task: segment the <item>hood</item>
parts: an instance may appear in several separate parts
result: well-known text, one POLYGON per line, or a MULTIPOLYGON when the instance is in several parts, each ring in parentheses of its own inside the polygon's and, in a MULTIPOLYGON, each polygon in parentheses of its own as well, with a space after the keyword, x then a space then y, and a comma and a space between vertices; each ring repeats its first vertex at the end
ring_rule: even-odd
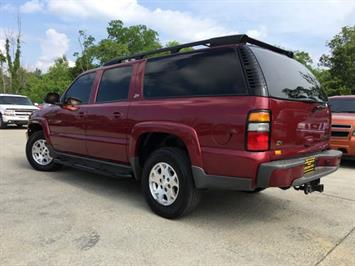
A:
POLYGON ((346 122, 351 124, 355 124, 355 113, 332 113, 332 121, 333 123, 337 121, 339 121, 346 122))
POLYGON ((0 108, 1 110, 10 109, 17 109, 34 110, 38 110, 39 108, 35 107, 37 106, 31 105, 14 105, 0 104, 0 108))

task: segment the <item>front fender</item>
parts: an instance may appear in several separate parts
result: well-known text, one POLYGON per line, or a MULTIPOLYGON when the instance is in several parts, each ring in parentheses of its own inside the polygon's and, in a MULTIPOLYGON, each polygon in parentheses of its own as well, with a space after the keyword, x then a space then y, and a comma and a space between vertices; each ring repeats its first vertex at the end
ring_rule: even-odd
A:
POLYGON ((202 158, 201 149, 196 131, 191 127, 183 124, 171 122, 163 121, 151 121, 149 122, 144 122, 136 124, 131 131, 129 144, 128 151, 129 158, 133 158, 137 157, 139 143, 138 142, 140 136, 145 133, 165 133, 169 134, 174 135, 181 139, 184 143, 187 148, 188 152, 192 165, 202 167, 202 158))
POLYGON ((50 136, 50 132, 47 120, 43 118, 38 118, 38 117, 34 119, 29 120, 28 129, 29 129, 31 125, 36 124, 41 126, 43 130, 44 135, 48 144, 52 144, 51 141, 50 136))

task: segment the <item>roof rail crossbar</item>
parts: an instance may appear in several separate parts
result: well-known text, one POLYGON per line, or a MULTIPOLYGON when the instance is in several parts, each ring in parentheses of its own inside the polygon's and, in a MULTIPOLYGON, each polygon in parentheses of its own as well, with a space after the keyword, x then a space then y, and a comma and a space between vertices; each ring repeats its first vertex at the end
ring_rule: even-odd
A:
POLYGON ((116 58, 107 62, 102 66, 107 66, 124 62, 124 61, 137 60, 143 59, 145 57, 150 55, 157 54, 165 52, 170 52, 170 54, 178 53, 181 49, 186 48, 197 46, 205 46, 210 47, 222 45, 237 44, 244 44, 248 43, 268 49, 278 53, 280 53, 292 58, 294 54, 290 51, 285 50, 275 46, 268 44, 252 38, 244 34, 239 35, 233 35, 208 39, 179 45, 171 47, 168 47, 150 51, 140 53, 130 56, 116 58))

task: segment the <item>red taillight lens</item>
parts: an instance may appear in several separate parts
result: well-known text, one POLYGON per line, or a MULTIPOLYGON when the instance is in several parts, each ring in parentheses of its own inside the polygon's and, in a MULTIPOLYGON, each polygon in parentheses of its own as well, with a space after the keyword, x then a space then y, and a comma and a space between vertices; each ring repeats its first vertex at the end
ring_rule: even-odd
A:
POLYGON ((246 149, 249 151, 265 151, 269 150, 269 141, 270 135, 271 119, 270 110, 256 110, 249 113, 248 117, 247 126, 246 131, 247 129, 246 149))
POLYGON ((252 151, 264 151, 269 150, 269 132, 250 132, 249 130, 247 137, 247 150, 252 151))

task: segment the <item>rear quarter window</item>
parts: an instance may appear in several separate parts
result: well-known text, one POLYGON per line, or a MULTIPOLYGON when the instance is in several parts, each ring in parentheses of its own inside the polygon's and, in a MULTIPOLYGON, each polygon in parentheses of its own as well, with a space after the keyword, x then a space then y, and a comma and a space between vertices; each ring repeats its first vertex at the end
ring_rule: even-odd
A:
POLYGON ((144 98, 166 98, 179 97, 202 96, 242 95, 247 95, 247 90, 244 81, 240 63, 237 57, 235 50, 231 49, 219 49, 212 51, 206 51, 196 52, 160 58, 149 59, 146 64, 144 79, 144 98))
POLYGON ((251 46, 250 49, 252 50, 256 57, 264 75, 267 85, 269 96, 282 99, 293 100, 319 102, 323 102, 327 101, 327 97, 321 88, 320 84, 311 72, 303 65, 295 60, 288 57, 259 47, 251 46))

